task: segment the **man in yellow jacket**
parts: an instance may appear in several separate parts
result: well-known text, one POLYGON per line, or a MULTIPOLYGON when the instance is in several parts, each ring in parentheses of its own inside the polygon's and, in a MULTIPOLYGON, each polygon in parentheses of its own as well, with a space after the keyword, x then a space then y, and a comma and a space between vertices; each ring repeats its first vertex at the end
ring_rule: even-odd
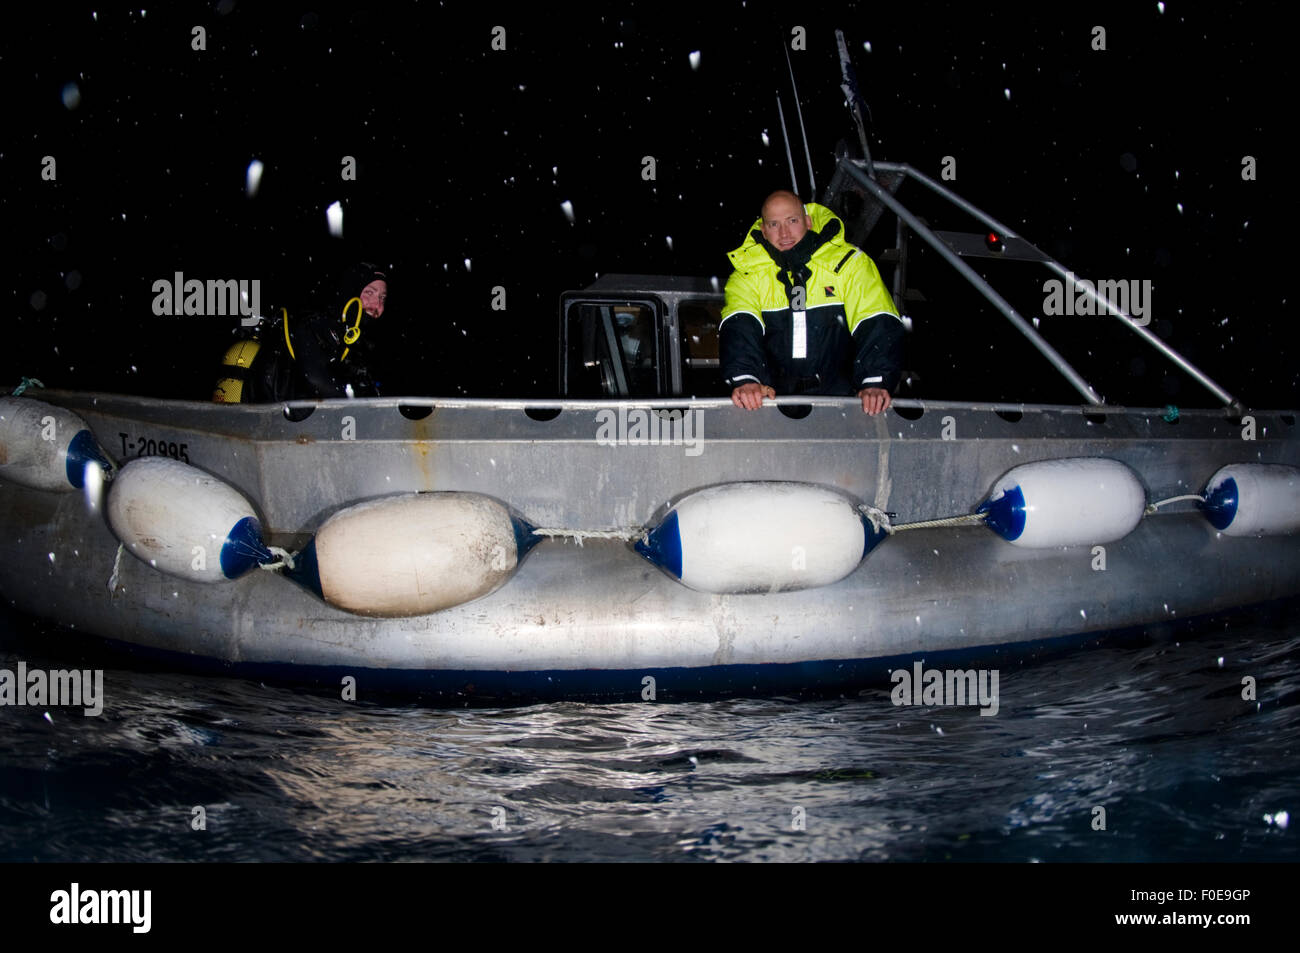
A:
POLYGON ((843 223, 831 210, 816 204, 805 205, 790 191, 778 191, 769 196, 746 242, 728 255, 735 269, 727 281, 720 333, 721 368, 737 408, 759 409, 763 398, 784 394, 859 395, 864 412, 875 415, 889 408, 900 374, 903 327, 876 266, 866 254, 843 239, 843 223))

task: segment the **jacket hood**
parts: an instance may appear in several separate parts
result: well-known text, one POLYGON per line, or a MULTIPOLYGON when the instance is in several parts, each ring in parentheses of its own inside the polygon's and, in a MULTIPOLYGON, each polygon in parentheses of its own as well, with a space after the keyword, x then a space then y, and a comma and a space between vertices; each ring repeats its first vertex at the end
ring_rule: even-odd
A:
POLYGON ((361 292, 367 285, 376 280, 382 280, 391 285, 391 280, 386 272, 369 262, 358 262, 348 267, 341 276, 336 292, 342 301, 359 296, 361 292))
MULTIPOLYGON (((761 215, 750 228, 741 246, 728 253, 728 257, 736 269, 747 271, 764 264, 774 264, 771 258, 754 237, 755 230, 761 233, 762 221, 761 215)), ((812 222, 812 230, 821 233, 832 221, 839 224, 838 232, 812 256, 817 258, 827 254, 836 254, 828 249, 844 248, 847 244, 844 234, 843 220, 827 207, 814 203, 806 203, 805 207, 812 222)))

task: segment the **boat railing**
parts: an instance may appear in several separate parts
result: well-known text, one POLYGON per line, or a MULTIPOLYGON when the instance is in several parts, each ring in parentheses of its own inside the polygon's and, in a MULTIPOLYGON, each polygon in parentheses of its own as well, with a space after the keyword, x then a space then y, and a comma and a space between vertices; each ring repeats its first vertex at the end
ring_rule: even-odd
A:
POLYGON ((932 178, 906 164, 874 161, 871 171, 886 176, 883 182, 869 174, 866 161, 843 157, 828 193, 830 202, 844 187, 844 176, 898 217, 899 268, 906 268, 904 224, 922 238, 1019 331, 1092 406, 1100 407, 1105 403, 1090 384, 994 287, 963 260, 963 256, 1002 257, 1042 263, 1077 292, 1085 293, 1096 308, 1116 318, 1209 391, 1231 411, 1241 411, 1239 401, 1168 344, 1101 295, 1055 259, 999 221, 932 178), (955 207, 976 219, 1000 241, 1003 252, 988 252, 981 241, 978 247, 963 247, 963 234, 933 230, 895 196, 903 179, 911 179, 923 185, 955 207))
MULTIPOLYGON (((661 396, 605 398, 481 398, 406 396, 349 399, 295 400, 269 404, 225 404, 206 401, 176 400, 107 393, 94 393, 53 389, 33 393, 58 404, 114 413, 130 412, 133 407, 147 408, 174 407, 204 414, 258 416, 285 415, 290 411, 365 409, 407 411, 459 409, 544 412, 605 410, 614 407, 660 410, 687 409, 732 409, 731 397, 677 397, 661 396)), ((1046 404, 1000 401, 967 401, 903 398, 893 399, 891 407, 910 417, 912 411, 927 413, 947 411, 989 413, 1143 416, 1172 420, 1178 417, 1225 418, 1225 408, 1178 408, 1175 415, 1170 407, 1129 407, 1113 404, 1046 404)), ((792 395, 765 399, 765 405, 790 408, 821 407, 861 411, 858 397, 792 395)), ((1251 409, 1252 414, 1289 418, 1297 414, 1295 409, 1251 409)))

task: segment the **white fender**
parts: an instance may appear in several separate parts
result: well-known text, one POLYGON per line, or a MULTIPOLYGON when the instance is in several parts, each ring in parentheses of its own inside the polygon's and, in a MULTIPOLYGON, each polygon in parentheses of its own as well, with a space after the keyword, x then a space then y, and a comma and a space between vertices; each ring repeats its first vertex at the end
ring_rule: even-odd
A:
POLYGON ((641 554, 691 588, 712 593, 749 593, 799 590, 833 583, 853 572, 870 549, 886 534, 872 530, 848 495, 814 484, 775 481, 730 483, 701 489, 680 499, 636 547, 641 554))
POLYGON ((1283 535, 1300 531, 1300 469, 1286 465, 1245 463, 1228 465, 1217 471, 1208 481, 1203 508, 1212 524, 1227 536, 1283 535))
POLYGON ((181 578, 203 582, 219 582, 238 577, 257 564, 274 558, 262 542, 260 525, 252 506, 240 493, 221 480, 187 464, 160 456, 135 459, 124 466, 111 486, 106 508, 109 527, 132 554, 159 570, 181 578))
POLYGON ((985 514, 988 525, 1014 545, 1029 548, 1048 548, 1111 542, 1127 536, 1142 519, 1146 505, 1145 492, 1134 471, 1119 461, 1100 458, 1070 458, 1019 465, 1006 473, 994 486, 991 495, 976 511, 985 514))
POLYGON ((507 507, 487 496, 462 491, 408 494, 363 502, 334 514, 321 526, 311 544, 295 558, 295 570, 285 573, 335 606, 360 614, 391 617, 427 614, 486 595, 510 579, 523 556, 541 539, 531 534, 533 527, 512 515, 507 507))
POLYGON ((111 472, 112 465, 86 424, 78 415, 66 409, 26 397, 0 397, 0 478, 35 489, 64 491, 84 488, 86 466, 98 466, 103 473, 111 472))

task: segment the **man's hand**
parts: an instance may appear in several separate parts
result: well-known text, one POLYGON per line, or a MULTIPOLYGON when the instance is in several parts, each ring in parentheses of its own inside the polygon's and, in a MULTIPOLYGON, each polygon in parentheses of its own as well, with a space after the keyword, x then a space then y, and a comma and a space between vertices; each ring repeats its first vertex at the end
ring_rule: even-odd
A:
POLYGON ((887 410, 891 406, 892 398, 888 391, 882 388, 870 387, 859 390, 858 395, 861 399, 863 411, 868 414, 875 415, 887 410))
POLYGON ((749 382, 735 388, 732 393, 731 398, 734 405, 740 408, 750 410, 761 409, 763 397, 775 398, 776 394, 772 387, 754 382, 749 382))

